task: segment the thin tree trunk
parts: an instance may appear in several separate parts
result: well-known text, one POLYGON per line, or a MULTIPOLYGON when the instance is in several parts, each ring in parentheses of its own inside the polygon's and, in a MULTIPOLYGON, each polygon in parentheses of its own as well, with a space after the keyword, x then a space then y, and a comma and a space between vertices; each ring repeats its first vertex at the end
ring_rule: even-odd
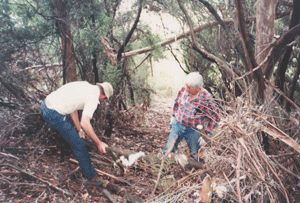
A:
POLYGON ((69 16, 67 15, 67 11, 65 2, 61 0, 56 0, 56 8, 54 8, 55 16, 57 16, 56 22, 61 36, 62 51, 63 69, 64 83, 74 81, 78 80, 77 79, 76 65, 75 61, 76 61, 74 53, 73 42, 73 38, 71 33, 70 26, 69 16))
MULTIPOLYGON (((264 61, 264 60, 267 56, 271 48, 269 45, 271 44, 274 38, 274 34, 275 32, 274 28, 275 22, 275 4, 274 0, 261 0, 257 2, 256 11, 257 9, 256 18, 256 29, 255 50, 255 54, 256 62, 259 64, 264 61)), ((266 69, 267 69, 266 65, 263 65, 262 68, 264 74, 266 73, 266 69)))
MULTIPOLYGON (((275 30, 275 0, 261 0, 257 2, 256 11, 257 9, 256 18, 256 33, 255 54, 256 62, 259 64, 263 62, 268 55, 270 50, 273 48, 269 45, 273 42, 275 30)), ((266 80, 269 80, 272 84, 273 80, 273 75, 269 73, 273 72, 274 71, 269 71, 267 72, 269 64, 270 65, 273 67, 268 70, 273 70, 274 68, 274 64, 270 64, 266 63, 262 65, 261 69, 263 74, 264 74, 266 80)), ((265 92, 265 97, 268 101, 272 98, 273 94, 273 89, 270 87, 266 87, 265 92)))
POLYGON ((124 43, 122 44, 120 49, 119 50, 117 55, 117 59, 118 63, 121 61, 122 55, 124 51, 126 46, 130 39, 137 26, 137 24, 138 24, 142 9, 143 0, 140 0, 139 3, 138 13, 135 21, 130 31, 125 39, 124 43))
MULTIPOLYGON (((244 14, 242 6, 242 1, 238 0, 236 0, 236 7, 238 23, 239 28, 241 37, 242 44, 245 52, 247 63, 251 71, 257 66, 257 61, 256 63, 254 52, 248 39, 248 35, 247 33, 246 26, 244 18, 244 14)), ((265 97, 264 98, 265 85, 263 75, 263 73, 261 69, 257 69, 259 70, 254 71, 254 77, 253 77, 256 81, 258 86, 257 91, 258 98, 263 102, 265 97)))
MULTIPOLYGON (((298 57, 298 65, 296 70, 295 73, 292 83, 290 90, 289 97, 289 99, 293 101, 294 99, 293 100, 294 96, 294 93, 296 89, 298 78, 299 80, 300 70, 300 57, 298 57)), ((286 110, 289 112, 291 111, 291 104, 289 101, 287 104, 286 110)))
MULTIPOLYGON (((276 86, 283 92, 284 92, 285 76, 285 75, 288 65, 291 55, 293 46, 288 46, 285 51, 283 56, 279 62, 278 68, 276 72, 275 83, 276 86)), ((293 8, 291 22, 289 27, 290 29, 299 24, 300 22, 300 16, 298 13, 300 9, 300 1, 298 0, 294 0, 293 3, 293 8)), ((283 102, 283 98, 282 96, 281 102, 283 102)))
MULTIPOLYGON (((92 57, 92 61, 94 76, 95 83, 98 83, 99 82, 99 78, 97 66, 97 51, 95 42, 92 44, 94 45, 93 48, 92 57)), ((93 28, 94 29, 96 28, 95 21, 95 16, 93 13, 91 16, 93 28)), ((92 4, 93 6, 93 0, 91 0, 92 4)))

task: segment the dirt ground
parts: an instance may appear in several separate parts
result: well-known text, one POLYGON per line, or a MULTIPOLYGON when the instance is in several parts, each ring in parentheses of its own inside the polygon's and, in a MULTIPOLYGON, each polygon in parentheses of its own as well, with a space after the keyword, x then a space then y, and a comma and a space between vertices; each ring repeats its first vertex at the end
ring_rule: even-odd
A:
MULTIPOLYGON (((0 202, 113 202, 103 192, 103 187, 92 185, 82 175, 81 170, 76 163, 69 161, 75 158, 68 146, 63 146, 64 151, 64 160, 61 159, 61 151, 62 147, 57 146, 59 141, 55 139, 51 130, 41 127, 39 132, 34 132, 30 135, 26 134, 16 134, 16 132, 3 143, 1 147, 0 160, 0 173, 1 177, 0 190, 0 202), (70 192, 72 195, 65 194, 70 192)), ((126 129, 115 127, 110 138, 109 145, 115 147, 130 150, 134 152, 144 152, 147 156, 154 157, 154 156, 161 157, 164 148, 168 137, 169 130, 167 127, 170 121, 170 117, 172 110, 173 98, 165 98, 161 96, 155 96, 154 101, 142 117, 145 119, 137 125, 126 129)), ((110 154, 100 154, 93 147, 91 140, 85 139, 95 168, 108 174, 99 176, 101 179, 114 185, 124 193, 138 199, 143 202, 152 198, 151 194, 154 188, 160 165, 157 163, 157 170, 150 169, 146 164, 140 163, 132 167, 120 167, 119 156, 113 156, 110 154), (109 177, 109 175, 119 178, 119 180, 109 177), (113 162, 114 158, 117 162, 113 162)), ((161 180, 161 185, 158 186, 154 196, 159 194, 176 180, 180 179, 186 175, 177 164, 170 164, 164 180, 161 180)), ((111 192, 112 198, 119 202, 126 202, 125 196, 111 192)), ((181 142, 178 149, 183 153, 188 153, 187 147, 185 142, 181 142)))

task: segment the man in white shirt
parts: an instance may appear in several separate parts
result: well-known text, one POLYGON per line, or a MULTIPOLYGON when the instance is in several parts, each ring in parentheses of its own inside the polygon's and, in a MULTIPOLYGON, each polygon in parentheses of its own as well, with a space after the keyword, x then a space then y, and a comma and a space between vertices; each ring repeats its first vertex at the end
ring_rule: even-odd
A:
POLYGON ((83 140, 85 137, 85 133, 94 141, 98 149, 102 153, 106 153, 107 144, 99 140, 90 122, 99 102, 107 98, 108 100, 113 94, 113 89, 110 83, 106 82, 93 85, 85 81, 78 81, 74 82, 71 82, 64 85, 55 91, 48 95, 41 105, 41 112, 46 123, 50 124, 50 127, 59 131, 60 135, 69 143, 73 152, 83 171, 85 176, 90 179, 96 176, 96 172, 91 162, 89 153, 83 140), (81 119, 78 118, 78 110, 83 110, 82 113, 81 119), (70 117, 74 125, 73 126, 70 121, 70 117))

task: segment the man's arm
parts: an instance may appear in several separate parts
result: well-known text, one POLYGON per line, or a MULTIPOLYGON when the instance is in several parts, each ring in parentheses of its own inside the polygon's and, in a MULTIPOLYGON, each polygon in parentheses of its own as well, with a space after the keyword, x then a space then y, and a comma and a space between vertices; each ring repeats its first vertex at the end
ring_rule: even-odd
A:
POLYGON ((88 136, 92 139, 98 148, 98 150, 102 153, 106 153, 106 152, 105 148, 109 146, 105 143, 99 140, 99 139, 94 131, 94 130, 90 122, 91 118, 88 116, 83 114, 81 120, 80 124, 83 129, 88 136))
POLYGON ((76 130, 77 130, 80 137, 84 139, 85 137, 85 135, 83 131, 78 131, 81 129, 81 125, 79 121, 78 112, 79 111, 74 111, 74 112, 70 114, 71 120, 72 118, 73 123, 75 126, 76 130))
POLYGON ((220 120, 220 118, 218 114, 218 110, 215 103, 211 95, 209 99, 208 98, 209 104, 208 102, 207 108, 205 108, 207 112, 206 113, 207 118, 208 116, 209 121, 207 125, 206 133, 208 134, 212 133, 211 132, 216 126, 220 120))

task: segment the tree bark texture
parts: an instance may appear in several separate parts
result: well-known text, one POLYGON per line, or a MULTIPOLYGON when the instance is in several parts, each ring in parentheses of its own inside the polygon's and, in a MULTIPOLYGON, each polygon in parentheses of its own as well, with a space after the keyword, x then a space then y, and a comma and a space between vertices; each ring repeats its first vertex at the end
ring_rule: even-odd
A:
MULTIPOLYGON (((256 62, 259 64, 263 62, 266 57, 268 57, 270 49, 272 49, 273 48, 269 45, 273 42, 275 30, 274 28, 275 22, 275 0, 261 0, 257 2, 256 9, 257 10, 256 15, 256 31, 255 50, 255 54, 256 62)), ((269 64, 267 63, 262 65, 261 70, 265 77, 265 79, 270 80, 272 83, 273 77, 271 73, 274 71, 268 71, 268 67, 270 67, 270 70, 274 70, 274 65, 271 59, 270 63, 272 63, 273 64, 269 64)), ((266 99, 268 100, 272 98, 273 94, 273 89, 270 87, 266 87, 265 94, 266 99)))
MULTIPOLYGON (((291 55, 293 46, 288 46, 285 51, 283 57, 280 59, 277 71, 276 72, 275 80, 275 84, 283 93, 284 91, 285 75, 291 55)), ((293 3, 293 8, 291 22, 289 27, 290 29, 299 24, 300 22, 300 17, 299 13, 300 9, 300 1, 296 0, 294 0, 293 3)))
POLYGON ((63 69, 64 83, 73 81, 77 81, 76 63, 74 62, 76 61, 75 56, 73 44, 73 38, 71 32, 70 26, 70 22, 66 6, 66 2, 63 0, 56 0, 56 8, 55 6, 54 11, 56 18, 57 16, 56 21, 59 32, 61 36, 62 51, 63 69))
MULTIPOLYGON (((270 48, 270 42, 271 44, 274 38, 275 10, 275 0, 259 0, 261 1, 257 1, 256 11, 256 29, 255 50, 255 54, 256 62, 259 64, 266 58, 269 52, 270 48)), ((266 68, 265 64, 262 68, 264 75, 267 67, 266 68)))
MULTIPOLYGON (((300 58, 299 56, 297 61, 298 63, 297 69, 295 70, 295 74, 292 82, 289 95, 289 99, 293 101, 294 101, 294 93, 296 89, 298 78, 299 80, 300 70, 300 58)), ((289 101, 287 104, 286 110, 289 112, 291 111, 291 104, 289 101)))
MULTIPOLYGON (((245 22, 244 18, 244 14, 242 5, 242 1, 238 0, 236 0, 236 7, 238 23, 242 44, 245 52, 247 63, 250 68, 251 72, 257 65, 257 61, 256 63, 254 52, 248 39, 248 36, 245 22)), ((265 83, 264 82, 263 73, 261 69, 257 69, 259 70, 254 71, 253 77, 257 83, 258 84, 257 93, 259 99, 263 102, 264 100, 265 83)))

